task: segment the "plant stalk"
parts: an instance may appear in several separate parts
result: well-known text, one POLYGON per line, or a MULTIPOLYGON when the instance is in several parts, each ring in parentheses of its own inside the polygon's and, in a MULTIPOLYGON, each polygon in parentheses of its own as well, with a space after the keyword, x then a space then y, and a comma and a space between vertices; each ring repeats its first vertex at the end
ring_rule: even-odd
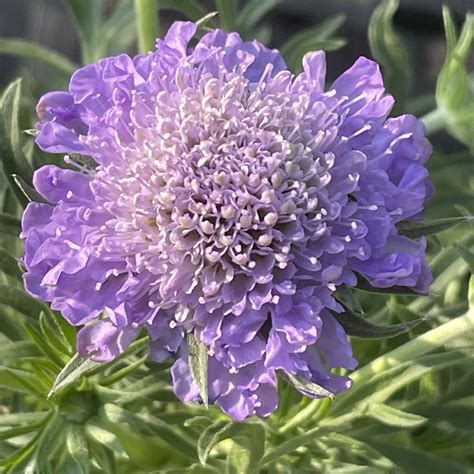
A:
POLYGON ((155 42, 158 35, 158 0, 135 0, 136 23, 137 27, 139 52, 146 53, 155 49, 155 42))

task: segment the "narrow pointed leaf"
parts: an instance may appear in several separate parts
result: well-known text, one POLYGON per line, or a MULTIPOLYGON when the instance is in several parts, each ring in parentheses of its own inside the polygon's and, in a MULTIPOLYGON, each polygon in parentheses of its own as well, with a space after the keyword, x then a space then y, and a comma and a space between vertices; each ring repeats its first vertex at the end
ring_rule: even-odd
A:
POLYGON ((8 343, 0 345, 0 360, 15 359, 33 357, 37 357, 41 355, 41 353, 33 342, 25 341, 16 341, 14 342, 8 343))
POLYGON ((78 423, 69 423, 66 428, 66 449, 74 460, 78 474, 88 474, 90 471, 90 461, 88 444, 84 427, 78 423))
POLYGON ((188 333, 187 339, 189 354, 189 364, 191 373, 198 388, 202 400, 205 406, 208 407, 208 377, 207 373, 208 369, 208 354, 206 345, 196 339, 192 333, 188 333))
POLYGON ((429 420, 425 417, 399 410, 382 403, 375 403, 373 402, 368 405, 367 415, 389 426, 403 428, 416 428, 421 426, 429 420))
POLYGON ((50 49, 44 47, 36 43, 17 38, 0 38, 0 54, 12 55, 41 62, 51 67, 65 75, 72 75, 79 66, 75 64, 66 57, 59 53, 50 49))
POLYGON ((400 234, 416 239, 421 237, 438 233, 451 228, 462 223, 474 220, 474 217, 470 216, 461 216, 459 217, 440 218, 418 221, 408 221, 400 222, 397 226, 400 234))
POLYGON ((453 246, 462 258, 467 264, 469 268, 469 270, 474 276, 474 254, 470 249, 463 245, 459 244, 453 244, 453 246))
POLYGON ((8 306, 28 317, 33 319, 36 322, 39 315, 42 311, 49 311, 49 308, 43 303, 28 295, 25 291, 10 285, 0 285, 0 304, 8 306))
POLYGON ((53 204, 48 201, 42 196, 22 178, 14 173, 12 177, 19 188, 23 193, 29 202, 36 202, 48 204, 53 204))
POLYGON ((310 381, 304 379, 296 375, 285 373, 284 372, 284 376, 293 387, 302 393, 314 397, 332 397, 335 395, 333 393, 318 385, 310 381))
POLYGON ((392 93, 396 99, 396 104, 403 105, 407 97, 410 85, 411 75, 411 66, 408 54, 400 38, 393 25, 393 19, 399 5, 398 0, 385 0, 375 8, 370 20, 368 28, 368 35, 369 43, 373 57, 381 64, 384 75, 384 82, 386 83, 388 91, 392 93))
POLYGON ((361 338, 372 339, 378 339, 395 337, 409 331, 423 322, 424 320, 421 318, 389 326, 375 325, 360 315, 347 309, 344 313, 332 313, 335 318, 343 327, 347 335, 361 338))
POLYGON ((48 399, 54 396, 59 392, 74 383, 93 369, 101 365, 89 359, 83 359, 77 353, 64 367, 58 375, 48 395, 48 399))

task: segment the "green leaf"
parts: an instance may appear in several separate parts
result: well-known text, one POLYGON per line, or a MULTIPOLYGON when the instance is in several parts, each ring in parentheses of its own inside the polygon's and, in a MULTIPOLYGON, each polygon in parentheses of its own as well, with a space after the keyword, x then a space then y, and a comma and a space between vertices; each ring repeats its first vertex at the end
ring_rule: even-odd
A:
POLYGON ((143 364, 148 358, 148 353, 134 362, 117 371, 106 377, 102 379, 100 383, 102 386, 106 386, 111 385, 121 380, 126 377, 140 367, 144 365, 143 364))
POLYGON ((49 413, 45 412, 20 412, 18 413, 4 414, 0 415, 0 426, 10 426, 22 424, 35 424, 45 419, 45 416, 49 413))
POLYGON ((370 442, 377 450, 390 459, 396 464, 401 472, 408 474, 418 474, 422 473, 439 474, 466 474, 468 471, 462 466, 454 462, 446 460, 433 454, 414 448, 399 446, 395 444, 389 444, 375 439, 370 442))
POLYGON ((54 346, 50 345, 47 339, 45 339, 41 332, 31 325, 26 322, 25 321, 24 326, 28 334, 33 341, 37 346, 46 356, 50 361, 57 365, 58 368, 62 368, 65 362, 64 355, 57 351, 54 346))
POLYGON ((77 472, 81 474, 88 474, 90 471, 90 462, 88 445, 84 426, 78 423, 69 423, 66 427, 66 446, 67 450, 76 463, 77 472))
POLYGON ((8 306, 37 322, 36 321, 39 315, 43 311, 49 311, 49 308, 43 303, 30 296, 24 291, 9 285, 4 285, 0 284, 0 304, 8 306))
POLYGON ((193 21, 197 21, 206 16, 208 12, 195 0, 160 0, 160 9, 171 9, 179 12, 183 14, 189 19, 193 21))
POLYGON ((217 421, 204 430, 198 441, 198 455, 202 464, 205 465, 213 448, 219 443, 226 439, 232 439, 237 446, 235 452, 231 452, 228 462, 232 467, 232 472, 244 473, 256 472, 256 466, 264 454, 265 442, 265 430, 261 424, 248 422, 244 424, 235 422, 221 421, 217 421))
POLYGON ((60 53, 44 47, 34 42, 24 40, 15 38, 0 38, 0 54, 12 55, 41 62, 51 67, 57 71, 68 76, 71 75, 80 67, 74 63, 60 53))
POLYGON ((368 30, 368 35, 369 43, 373 57, 381 64, 384 75, 384 81, 388 90, 395 96, 397 106, 402 110, 405 102, 407 98, 411 79, 411 66, 408 54, 400 38, 393 25, 393 19, 399 5, 399 0, 385 0, 378 5, 374 10, 369 23, 368 30))
POLYGON ((457 42, 458 33, 449 8, 444 4, 442 8, 443 15, 444 27, 446 36, 447 48, 447 55, 450 56, 453 52, 457 42))
POLYGON ((189 358, 188 360, 192 376, 199 390, 199 393, 206 408, 208 407, 208 351, 206 345, 194 337, 193 333, 188 333, 187 339, 189 354, 189 358))
POLYGON ((229 32, 235 31, 235 22, 237 15, 237 4, 236 0, 215 0, 216 6, 219 13, 221 24, 223 29, 229 32))
POLYGON ((153 435, 158 437, 169 445, 172 449, 178 449, 184 455, 192 459, 196 459, 196 447, 193 440, 183 433, 176 427, 172 427, 158 418, 150 415, 137 415, 114 404, 107 403, 103 406, 101 414, 111 423, 121 425, 126 425, 127 429, 136 433, 141 433, 145 435, 153 435))
POLYGON ((0 247, 0 270, 7 275, 15 279, 21 279, 22 273, 19 266, 19 263, 14 256, 13 256, 5 250, 0 247))
POLYGON ((66 3, 75 21, 80 36, 82 59, 84 64, 92 63, 99 59, 100 49, 100 43, 99 36, 101 32, 102 22, 102 10, 103 2, 95 0, 66 0, 66 3))
POLYGON ((40 327, 42 333, 44 337, 58 353, 62 360, 61 369, 66 362, 73 354, 72 348, 56 318, 55 315, 49 312, 42 312, 39 317, 40 327), (63 355, 67 356, 67 360, 63 360, 63 355))
POLYGON ((83 376, 93 369, 102 365, 89 359, 83 359, 77 354, 71 358, 58 375, 47 397, 50 398, 58 394, 58 393, 77 381, 83 376))
POLYGON ((453 246, 462 258, 467 264, 469 268, 470 273, 474 275, 474 254, 470 249, 463 245, 459 244, 453 244, 453 246))
POLYGON ((20 129, 19 124, 20 102, 22 94, 22 83, 20 78, 10 84, 3 94, 0 100, 0 156, 7 181, 21 204, 25 205, 27 201, 16 185, 11 175, 17 174, 28 180, 32 177, 33 170, 23 154, 20 142, 20 129))
POLYGON ((34 188, 27 184, 25 180, 19 176, 13 173, 12 177, 16 184, 23 193, 29 202, 37 202, 47 204, 52 204, 37 192, 34 188))
POLYGON ((427 418, 414 414, 399 410, 382 403, 373 403, 368 404, 367 415, 377 420, 386 425, 393 427, 410 429, 419 427, 427 422, 427 418))
POLYGON ((40 421, 36 423, 31 423, 27 425, 14 427, 15 428, 1 429, 0 432, 0 440, 4 440, 16 437, 22 435, 31 433, 41 428, 42 424, 40 421))
POLYGON ((37 376, 29 372, 23 370, 0 366, 0 387, 5 387, 11 390, 20 392, 29 393, 38 396, 43 400, 44 394, 44 390, 40 380, 37 376))
POLYGON ((13 342, 0 345, 0 360, 15 359, 25 358, 30 357, 37 357, 41 355, 37 347, 34 343, 27 341, 17 341, 13 342))
POLYGON ((299 376, 284 372, 282 374, 285 379, 296 389, 305 395, 308 395, 312 397, 332 397, 335 395, 333 393, 318 385, 299 376))
POLYGON ((49 472, 48 466, 50 461, 54 459, 57 451, 62 445, 64 441, 64 432, 65 426, 63 417, 56 413, 49 421, 47 425, 43 429, 40 438, 39 438, 35 456, 38 466, 38 472, 49 472))
POLYGON ((0 233, 2 233, 13 236, 18 237, 20 233, 21 229, 21 221, 17 218, 8 214, 0 213, 0 233))
POLYGON ((251 31, 265 15, 283 1, 281 0, 250 0, 244 4, 244 5, 237 17, 238 30, 243 31, 248 35, 251 31))
POLYGON ((328 19, 314 27, 302 31, 296 34, 282 46, 280 50, 288 65, 289 69, 296 73, 302 71, 301 62, 302 58, 306 52, 321 49, 328 51, 339 48, 345 45, 345 41, 337 38, 331 38, 334 33, 338 30, 345 21, 345 15, 341 14, 328 19))
POLYGON ((405 333, 422 323, 425 319, 421 318, 389 326, 376 325, 370 322, 359 314, 349 311, 347 308, 346 311, 342 313, 333 312, 332 314, 335 318, 343 327, 347 335, 361 338, 374 339, 391 338, 405 333))
POLYGON ((460 217, 439 218, 419 221, 404 221, 396 224, 400 234, 415 239, 425 236, 435 234, 451 228, 457 225, 474 220, 474 217, 470 216, 469 217, 464 216, 460 217))

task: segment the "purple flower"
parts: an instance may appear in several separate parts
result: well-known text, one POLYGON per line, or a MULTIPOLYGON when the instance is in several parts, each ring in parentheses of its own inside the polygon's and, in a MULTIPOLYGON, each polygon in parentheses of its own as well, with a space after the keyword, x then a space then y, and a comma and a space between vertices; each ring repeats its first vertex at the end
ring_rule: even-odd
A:
POLYGON ((77 71, 71 78, 69 92, 50 92, 39 101, 38 145, 47 152, 87 154, 98 164, 94 169, 79 165, 74 170, 45 165, 34 174, 34 187, 52 204, 30 203, 23 217, 25 284, 30 293, 51 303, 71 324, 81 326, 78 337, 78 352, 100 362, 114 359, 145 328, 151 336, 151 356, 159 361, 176 358, 172 371, 176 395, 183 401, 198 401, 199 394, 188 367, 186 333, 191 332, 209 348, 209 398, 236 419, 268 415, 277 408, 276 375, 279 370, 321 386, 334 393, 350 388, 350 378, 331 373, 332 368, 353 369, 356 365, 348 338, 332 313, 343 310, 333 297, 338 285, 356 286, 358 273, 376 287, 403 285, 425 293, 432 280, 425 258, 425 240, 414 241, 398 235, 396 223, 419 216, 432 191, 424 163, 431 151, 421 123, 411 115, 387 119, 394 99, 385 93, 378 64, 361 57, 325 91, 325 53, 309 52, 303 59, 304 72, 296 77, 288 71, 280 54, 255 42, 243 42, 238 35, 217 30, 205 35, 193 48, 188 45, 196 30, 195 24, 176 22, 154 52, 133 58, 126 55, 102 59, 77 71))

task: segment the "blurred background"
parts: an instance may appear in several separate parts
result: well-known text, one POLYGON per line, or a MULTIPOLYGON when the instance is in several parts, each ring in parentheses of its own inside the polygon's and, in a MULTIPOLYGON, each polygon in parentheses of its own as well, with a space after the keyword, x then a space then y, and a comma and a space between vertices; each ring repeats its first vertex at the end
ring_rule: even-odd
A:
MULTIPOLYGON (((317 24, 334 15, 342 13, 346 14, 346 20, 339 31, 339 35, 347 40, 346 46, 332 53, 329 58, 329 79, 333 78, 350 65, 358 55, 370 55, 367 39, 367 26, 371 14, 380 0, 283 0, 263 19, 268 27, 265 32, 271 46, 278 47, 294 34, 304 29, 317 24)), ((459 25, 469 9, 474 10, 474 0, 402 0, 394 20, 410 51, 414 68, 412 92, 418 94, 433 90, 437 76, 444 58, 445 46, 442 17, 442 4, 449 5, 459 25)), ((0 37, 19 37, 37 42, 60 52, 77 62, 80 54, 79 40, 72 19, 63 0, 0 0, 0 37)), ((48 79, 49 69, 36 63, 0 54, 0 88, 20 73, 26 72, 42 79, 48 79)), ((179 18, 179 13, 164 10, 161 15, 162 31, 166 31, 168 24, 179 18)), ((209 12, 215 9, 214 2, 203 0, 202 4, 209 12)), ((117 0, 105 0, 107 10, 113 10, 117 0)), ((242 0, 243 7, 248 1, 242 0)))

